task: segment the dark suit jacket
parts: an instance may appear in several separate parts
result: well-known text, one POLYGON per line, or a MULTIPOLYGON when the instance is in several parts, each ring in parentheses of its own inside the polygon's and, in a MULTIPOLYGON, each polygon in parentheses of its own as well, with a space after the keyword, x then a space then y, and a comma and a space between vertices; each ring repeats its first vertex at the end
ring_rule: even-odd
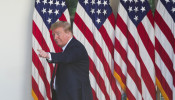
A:
POLYGON ((85 48, 79 41, 74 38, 69 42, 69 43, 65 49, 64 52, 60 53, 51 53, 52 63, 58 63, 59 66, 58 67, 56 73, 56 94, 57 100, 92 100, 92 92, 89 79, 89 60, 87 52, 85 48))

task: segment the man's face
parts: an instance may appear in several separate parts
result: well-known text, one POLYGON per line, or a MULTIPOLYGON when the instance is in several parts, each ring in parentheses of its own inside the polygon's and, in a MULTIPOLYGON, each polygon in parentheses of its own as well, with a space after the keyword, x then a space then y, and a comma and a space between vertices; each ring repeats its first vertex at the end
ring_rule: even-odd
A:
POLYGON ((69 37, 69 33, 66 33, 63 27, 59 27, 55 29, 52 31, 52 33, 53 37, 58 46, 61 47, 65 46, 68 41, 69 37))

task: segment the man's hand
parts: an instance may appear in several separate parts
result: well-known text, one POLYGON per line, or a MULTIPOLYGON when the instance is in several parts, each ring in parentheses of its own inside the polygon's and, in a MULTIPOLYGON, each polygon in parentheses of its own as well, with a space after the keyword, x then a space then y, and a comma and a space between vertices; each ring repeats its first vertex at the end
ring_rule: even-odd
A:
POLYGON ((37 50, 39 53, 39 57, 45 58, 49 59, 49 54, 43 50, 37 50))

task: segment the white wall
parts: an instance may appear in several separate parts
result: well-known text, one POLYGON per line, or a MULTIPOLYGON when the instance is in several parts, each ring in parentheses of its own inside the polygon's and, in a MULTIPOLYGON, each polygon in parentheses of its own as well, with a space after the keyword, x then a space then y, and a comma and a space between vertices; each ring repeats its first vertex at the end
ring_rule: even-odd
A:
POLYGON ((32 19, 34 4, 34 0, 0 0, 0 100, 32 100, 31 91, 31 61, 32 57, 31 55, 32 41, 31 43, 32 37, 32 19))
MULTIPOLYGON (((34 0, 0 0, 0 100, 32 100, 31 91, 31 72, 32 52, 31 54, 32 46, 32 37, 31 39, 32 33, 32 20, 34 4, 34 0)), ((110 0, 113 7, 114 12, 116 12, 117 8, 116 4, 118 0, 110 0)))

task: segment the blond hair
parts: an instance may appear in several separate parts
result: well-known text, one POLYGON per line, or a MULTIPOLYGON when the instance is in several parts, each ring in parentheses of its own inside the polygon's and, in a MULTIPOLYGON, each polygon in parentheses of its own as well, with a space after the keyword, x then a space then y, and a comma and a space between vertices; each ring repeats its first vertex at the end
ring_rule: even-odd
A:
POLYGON ((68 31, 72 33, 71 26, 68 22, 64 21, 58 21, 52 24, 50 29, 53 31, 55 29, 59 27, 65 28, 64 29, 64 31, 67 32, 68 31))

